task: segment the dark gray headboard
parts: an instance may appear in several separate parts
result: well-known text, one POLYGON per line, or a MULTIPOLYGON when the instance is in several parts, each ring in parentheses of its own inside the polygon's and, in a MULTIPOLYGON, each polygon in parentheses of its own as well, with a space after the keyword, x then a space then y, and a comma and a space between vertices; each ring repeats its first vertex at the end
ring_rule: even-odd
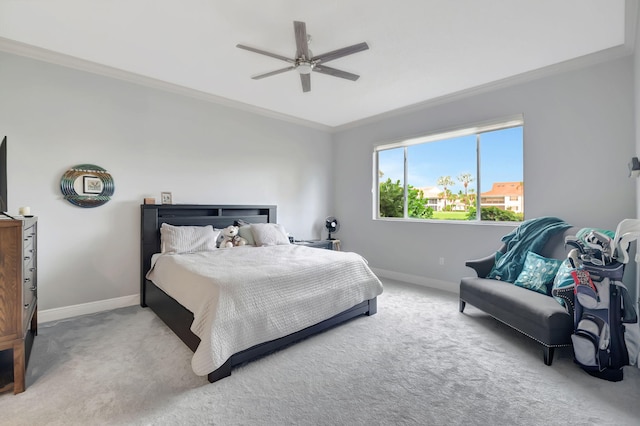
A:
POLYGON ((141 302, 144 302, 144 288, 145 276, 151 266, 151 258, 154 253, 160 252, 161 243, 160 238, 160 226, 165 223, 176 226, 199 226, 212 225, 216 228, 222 228, 234 224, 239 220, 251 223, 276 223, 276 206, 272 205, 149 205, 142 204, 141 210, 141 302))

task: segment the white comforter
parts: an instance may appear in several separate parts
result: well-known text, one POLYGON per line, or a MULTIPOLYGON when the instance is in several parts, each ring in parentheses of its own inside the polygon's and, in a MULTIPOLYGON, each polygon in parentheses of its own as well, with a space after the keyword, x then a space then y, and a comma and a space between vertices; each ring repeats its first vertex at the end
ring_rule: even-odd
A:
POLYGON ((361 302, 375 297, 382 293, 382 285, 361 256, 354 253, 318 249, 295 245, 281 245, 265 247, 240 247, 188 254, 163 254, 155 258, 155 264, 146 276, 195 315, 191 329, 201 340, 192 360, 192 368, 197 375, 206 375, 219 367, 233 354, 261 343, 285 336, 331 317, 361 302))

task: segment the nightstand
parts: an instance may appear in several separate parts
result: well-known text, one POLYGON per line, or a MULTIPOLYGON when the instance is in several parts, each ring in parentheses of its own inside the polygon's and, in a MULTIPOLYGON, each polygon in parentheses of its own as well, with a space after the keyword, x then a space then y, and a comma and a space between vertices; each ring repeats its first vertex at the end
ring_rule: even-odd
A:
POLYGON ((340 251, 340 240, 301 240, 299 241, 294 241, 293 244, 316 248, 335 250, 340 251))

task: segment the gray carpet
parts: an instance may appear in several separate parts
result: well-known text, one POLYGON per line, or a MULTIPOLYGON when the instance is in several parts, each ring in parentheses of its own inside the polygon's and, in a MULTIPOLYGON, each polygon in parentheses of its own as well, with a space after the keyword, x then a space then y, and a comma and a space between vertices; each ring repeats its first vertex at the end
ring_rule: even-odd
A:
POLYGON ((214 384, 193 374, 190 365, 191 353, 151 311, 136 306, 42 325, 33 348, 27 379, 27 391, 21 395, 0 394, 0 425, 365 425, 417 424, 424 425, 535 425, 558 424, 595 425, 637 425, 640 414, 640 370, 626 366, 624 381, 613 383, 590 377, 573 364, 570 349, 557 351, 552 367, 543 365, 541 347, 470 306, 460 315, 456 295, 399 283, 385 282, 385 293, 379 297, 378 315, 360 318, 235 369, 232 376, 214 384))

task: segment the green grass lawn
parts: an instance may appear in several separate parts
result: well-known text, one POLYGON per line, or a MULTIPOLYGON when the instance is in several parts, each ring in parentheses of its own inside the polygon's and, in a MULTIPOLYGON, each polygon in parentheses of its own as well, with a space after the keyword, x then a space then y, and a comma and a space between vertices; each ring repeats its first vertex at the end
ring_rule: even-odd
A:
POLYGON ((451 212, 445 211, 434 211, 432 219, 441 220, 467 220, 468 212, 459 212, 455 211, 451 212))

